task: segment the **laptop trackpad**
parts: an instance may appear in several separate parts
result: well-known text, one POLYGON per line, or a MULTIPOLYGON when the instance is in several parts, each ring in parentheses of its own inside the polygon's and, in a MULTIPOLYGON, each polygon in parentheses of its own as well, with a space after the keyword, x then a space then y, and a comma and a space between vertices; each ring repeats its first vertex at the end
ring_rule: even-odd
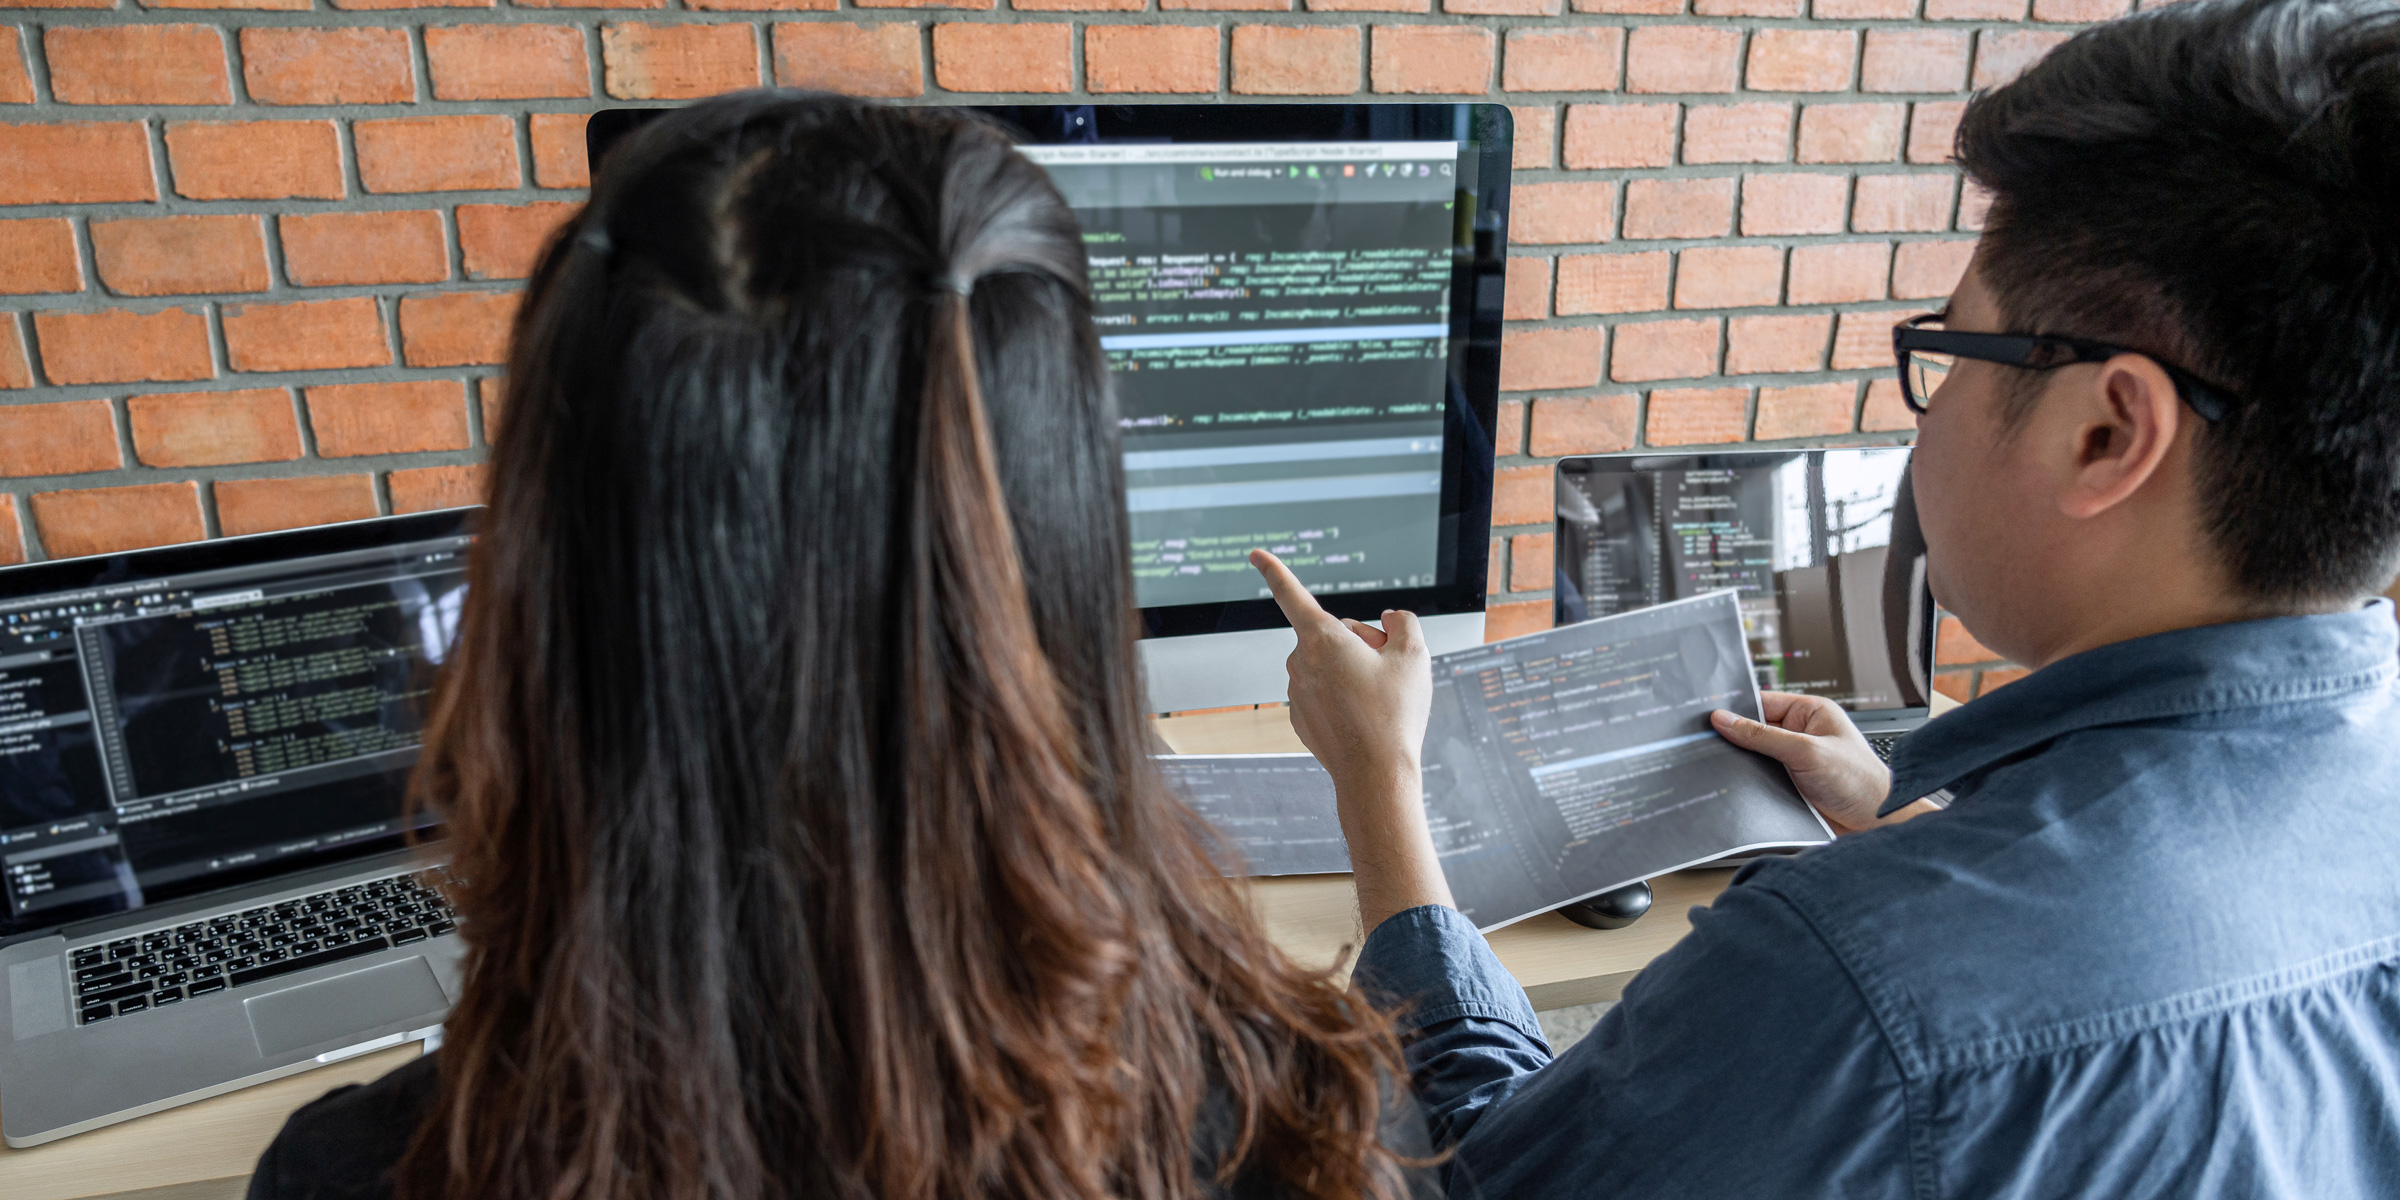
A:
POLYGON ((244 1004, 260 1053, 271 1057, 445 1010, 449 1001, 423 957, 411 958, 246 1000, 244 1004))

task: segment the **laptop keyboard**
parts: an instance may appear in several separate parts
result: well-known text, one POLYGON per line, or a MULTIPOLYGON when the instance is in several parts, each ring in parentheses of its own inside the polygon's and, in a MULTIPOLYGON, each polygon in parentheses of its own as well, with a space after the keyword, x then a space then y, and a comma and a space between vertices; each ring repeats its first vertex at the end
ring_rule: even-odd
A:
POLYGON ((1867 735, 1867 741, 1879 759, 1888 764, 1891 760, 1899 735, 1867 735))
POLYGON ((397 876, 188 923, 71 951, 79 1025, 123 1016, 453 932, 456 918, 433 884, 448 880, 447 872, 437 867, 418 875, 397 876))

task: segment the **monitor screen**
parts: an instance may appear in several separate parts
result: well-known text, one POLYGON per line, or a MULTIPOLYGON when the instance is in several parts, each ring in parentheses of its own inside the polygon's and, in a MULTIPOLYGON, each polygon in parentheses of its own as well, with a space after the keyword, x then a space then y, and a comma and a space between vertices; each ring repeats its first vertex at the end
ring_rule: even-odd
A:
POLYGON ((1566 459, 1558 465, 1554 611, 1560 625, 1729 588, 1737 590, 1760 688, 1826 696, 1857 712, 1927 707, 1933 608, 1925 581, 1923 548, 1907 480, 1908 448, 1762 451, 1695 455, 1629 455, 1566 459))
POLYGON ((1457 140, 1027 145, 1023 153, 1045 167, 1078 216, 1087 243, 1099 334, 1115 380, 1121 422, 1137 603, 1146 608, 1260 598, 1268 594, 1244 557, 1254 546, 1274 549, 1313 592, 1355 592, 1427 587, 1437 580, 1454 233, 1459 209, 1457 140))
POLYGON ((0 938, 395 846, 407 829, 403 784, 416 758, 431 675, 454 639, 464 602, 467 537, 458 514, 436 515, 33 567, 0 576, 0 873, 6 876, 0 938), (25 579, 73 585, 24 591, 25 579))

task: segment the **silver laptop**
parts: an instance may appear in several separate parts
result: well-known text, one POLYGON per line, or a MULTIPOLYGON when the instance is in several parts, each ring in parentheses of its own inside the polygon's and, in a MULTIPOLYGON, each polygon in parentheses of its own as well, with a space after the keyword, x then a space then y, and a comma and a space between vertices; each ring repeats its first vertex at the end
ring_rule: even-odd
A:
POLYGON ((1925 552, 1908 477, 1908 447, 1618 454, 1563 459, 1556 472, 1554 617, 1561 625, 1730 587, 1738 589, 1758 683, 1764 689, 1824 695, 1842 704, 1879 754, 1888 759, 1895 739, 1929 719, 1935 610, 1926 579, 1925 552))
POLYGON ((436 1038, 457 984, 458 943, 434 858, 407 843, 428 832, 403 803, 432 673, 452 644, 464 600, 469 510, 453 510, 0 570, 0 987, 0 1132, 11 1147, 27 1147, 406 1041, 436 1038))

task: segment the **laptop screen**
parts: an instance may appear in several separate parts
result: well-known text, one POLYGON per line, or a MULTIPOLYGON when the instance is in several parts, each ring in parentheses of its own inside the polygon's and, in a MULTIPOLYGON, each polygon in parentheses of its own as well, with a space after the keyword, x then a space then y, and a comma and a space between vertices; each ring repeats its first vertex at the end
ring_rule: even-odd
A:
POLYGON ((1557 467, 1554 617, 1562 625, 1732 587, 1738 592, 1758 683, 1764 689, 1824 695, 1859 713, 1927 709, 1934 606, 1925 580, 1924 550, 1907 481, 1908 448, 1876 448, 1598 456, 1563 460, 1557 467))
POLYGON ((446 655, 463 610, 467 537, 460 513, 371 522, 0 571, 0 874, 6 877, 0 938, 314 866, 400 844, 405 779, 415 760, 432 670, 446 655))

